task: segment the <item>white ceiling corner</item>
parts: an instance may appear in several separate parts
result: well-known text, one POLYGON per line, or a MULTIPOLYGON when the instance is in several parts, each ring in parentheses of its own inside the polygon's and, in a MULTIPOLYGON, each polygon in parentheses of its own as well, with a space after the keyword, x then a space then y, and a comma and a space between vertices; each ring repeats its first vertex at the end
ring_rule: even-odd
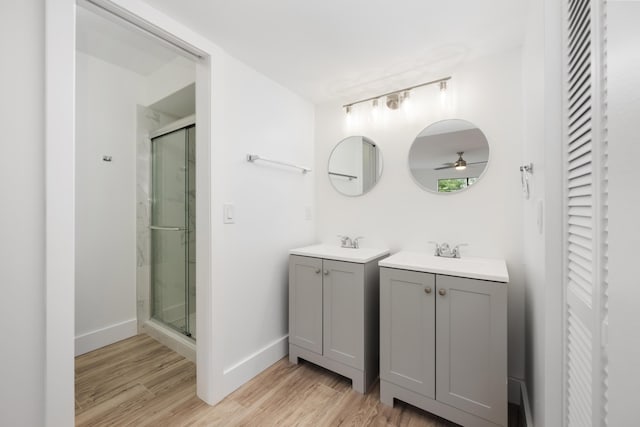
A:
POLYGON ((230 54, 277 82, 315 103, 339 100, 349 101, 441 77, 462 62, 520 45, 524 36, 526 0, 450 0, 446 1, 424 0, 321 0, 310 1, 288 0, 192 0, 186 3, 169 0, 146 0, 150 5, 171 16, 222 47, 230 54))

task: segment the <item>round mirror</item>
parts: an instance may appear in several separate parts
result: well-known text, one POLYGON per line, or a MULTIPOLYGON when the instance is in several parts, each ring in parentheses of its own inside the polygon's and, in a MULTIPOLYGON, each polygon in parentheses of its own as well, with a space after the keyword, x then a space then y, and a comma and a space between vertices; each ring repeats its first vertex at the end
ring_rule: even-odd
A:
POLYGON ((328 176, 332 185, 339 193, 349 196, 359 196, 368 192, 376 185, 382 173, 382 157, 379 149, 373 141, 363 136, 350 136, 339 142, 334 148, 330 156, 328 166, 328 176))
POLYGON ((409 167, 414 180, 423 188, 430 191, 440 193, 449 193, 461 191, 475 184, 481 177, 486 169, 489 157, 489 147, 487 139, 480 129, 468 121, 456 119, 451 119, 437 122, 429 126, 417 135, 411 147, 409 154, 409 167))

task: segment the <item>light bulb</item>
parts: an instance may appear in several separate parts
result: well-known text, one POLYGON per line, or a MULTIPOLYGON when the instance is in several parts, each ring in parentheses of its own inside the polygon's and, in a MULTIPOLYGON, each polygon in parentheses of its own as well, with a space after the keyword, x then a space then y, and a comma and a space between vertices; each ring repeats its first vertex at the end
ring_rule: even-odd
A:
POLYGON ((444 106, 446 102, 447 94, 447 81, 441 81, 439 85, 440 87, 440 100, 442 105, 444 106))
POLYGON ((410 96, 410 92, 408 91, 404 91, 401 98, 402 102, 403 108, 408 109, 410 106, 411 102, 410 96))
POLYGON ((374 118, 378 117, 380 111, 379 104, 379 100, 377 99, 373 99, 372 104, 372 108, 371 113, 374 118))

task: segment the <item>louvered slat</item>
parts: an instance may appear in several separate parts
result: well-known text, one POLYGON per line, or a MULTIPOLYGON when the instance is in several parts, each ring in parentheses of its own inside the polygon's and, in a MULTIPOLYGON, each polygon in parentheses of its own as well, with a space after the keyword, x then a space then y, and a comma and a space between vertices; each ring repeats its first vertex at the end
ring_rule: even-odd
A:
POLYGON ((570 308, 568 312, 568 345, 569 349, 568 358, 568 379, 567 400, 568 405, 567 409, 569 425, 584 426, 592 425, 591 418, 592 397, 591 390, 591 366, 592 362, 591 347, 592 339, 591 334, 588 329, 584 327, 583 322, 579 316, 574 315, 574 311, 570 308))
POLYGON ((567 368, 566 377, 566 421, 569 426, 592 426, 592 335, 588 327, 594 294, 594 242, 596 238, 594 234, 594 196, 593 173, 594 162, 593 95, 592 0, 569 0, 567 22, 567 74, 566 149, 565 153, 566 171, 565 207, 567 225, 566 257, 565 261, 566 273, 565 283, 567 298, 565 309, 567 314, 566 357, 567 368))

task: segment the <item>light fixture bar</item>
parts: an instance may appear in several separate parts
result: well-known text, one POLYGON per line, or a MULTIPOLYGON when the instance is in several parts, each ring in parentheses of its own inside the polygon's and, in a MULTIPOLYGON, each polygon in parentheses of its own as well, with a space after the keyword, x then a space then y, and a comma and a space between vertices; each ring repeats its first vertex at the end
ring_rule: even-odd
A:
POLYGON ((342 106, 344 108, 351 107, 354 105, 374 100, 380 98, 395 94, 400 94, 406 91, 409 91, 421 87, 435 84, 447 81, 451 79, 451 75, 446 77, 435 80, 427 82, 404 88, 396 90, 390 92, 360 100, 349 103, 342 106))

